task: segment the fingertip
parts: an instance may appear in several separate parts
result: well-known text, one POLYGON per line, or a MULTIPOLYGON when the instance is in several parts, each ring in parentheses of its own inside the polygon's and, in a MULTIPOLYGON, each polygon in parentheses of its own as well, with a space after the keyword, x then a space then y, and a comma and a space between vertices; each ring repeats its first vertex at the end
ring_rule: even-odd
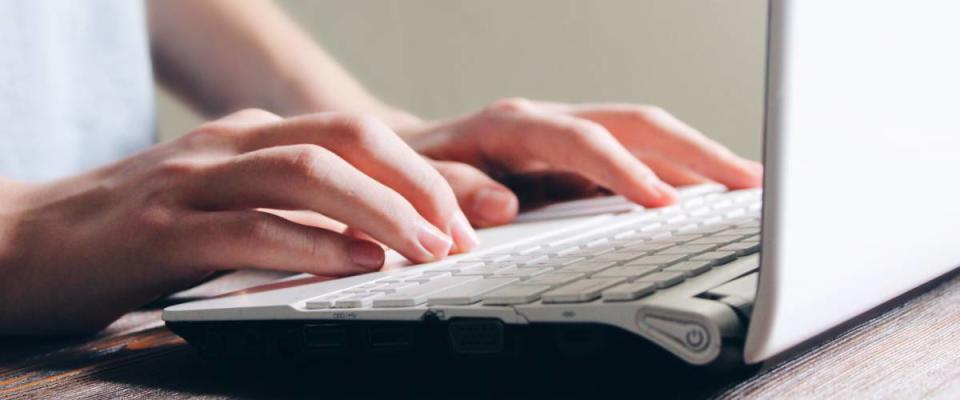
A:
POLYGON ((450 230, 454 243, 454 247, 452 252, 457 253, 467 252, 479 245, 479 239, 475 231, 464 214, 458 210, 455 215, 451 223, 450 230))
POLYGON ((513 220, 517 214, 519 207, 519 201, 516 195, 511 191, 505 188, 493 187, 484 187, 477 191, 472 198, 469 209, 474 221, 483 226, 491 226, 504 224, 513 220))
POLYGON ((385 250, 377 244, 366 240, 351 240, 348 244, 348 253, 353 263, 365 270, 378 270, 384 265, 385 259, 385 250))

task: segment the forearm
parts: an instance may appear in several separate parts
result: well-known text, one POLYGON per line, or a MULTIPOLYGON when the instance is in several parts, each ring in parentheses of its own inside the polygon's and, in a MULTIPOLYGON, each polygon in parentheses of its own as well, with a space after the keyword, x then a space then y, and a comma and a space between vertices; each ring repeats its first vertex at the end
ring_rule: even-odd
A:
POLYGON ((292 115, 322 111, 339 111, 372 114, 395 126, 417 121, 412 115, 388 106, 372 95, 272 2, 263 0, 247 0, 241 3, 227 0, 166 0, 149 2, 152 47, 159 80, 210 117, 243 108, 262 108, 283 115, 292 115))

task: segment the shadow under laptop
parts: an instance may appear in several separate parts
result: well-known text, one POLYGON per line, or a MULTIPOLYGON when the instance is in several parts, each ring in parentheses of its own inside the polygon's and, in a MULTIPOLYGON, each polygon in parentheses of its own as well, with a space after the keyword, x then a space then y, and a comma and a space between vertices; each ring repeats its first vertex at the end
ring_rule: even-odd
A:
POLYGON ((741 381, 756 372, 755 368, 714 369, 691 366, 654 347, 620 356, 590 357, 527 357, 484 359, 440 359, 429 357, 335 357, 331 358, 212 359, 202 358, 192 347, 179 347, 175 350, 148 357, 141 362, 103 373, 101 379, 146 388, 190 394, 250 398, 470 398, 575 398, 594 398, 598 396, 627 394, 651 398, 705 398, 741 381))
POLYGON ((530 334, 522 352, 495 356, 453 356, 442 338, 421 337, 419 345, 413 351, 369 353, 345 352, 337 354, 323 351, 307 352, 245 352, 235 346, 224 346, 214 350, 207 346, 194 347, 179 343, 119 369, 100 374, 100 378, 129 385, 183 393, 252 398, 298 398, 322 396, 328 398, 471 398, 534 397, 565 398, 628 394, 657 398, 705 398, 752 375, 757 369, 734 364, 699 367, 689 365, 658 347, 629 335, 621 337, 615 334, 604 336, 603 343, 586 340, 583 347, 565 346, 566 350, 558 351, 555 343, 539 343, 530 341, 581 340, 575 337, 560 338, 530 334))

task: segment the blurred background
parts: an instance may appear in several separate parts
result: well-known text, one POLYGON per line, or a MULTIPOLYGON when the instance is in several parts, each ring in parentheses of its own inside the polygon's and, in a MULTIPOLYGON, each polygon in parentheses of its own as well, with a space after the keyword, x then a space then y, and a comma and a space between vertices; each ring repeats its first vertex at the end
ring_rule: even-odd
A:
MULTIPOLYGON (((452 116, 473 110, 501 97, 515 96, 573 102, 607 101, 657 104, 749 158, 760 159, 762 125, 766 0, 484 0, 280 0, 280 4, 361 81, 382 99, 429 119, 452 116)), ((200 119, 165 93, 158 94, 160 138, 165 140, 191 129, 200 119)))

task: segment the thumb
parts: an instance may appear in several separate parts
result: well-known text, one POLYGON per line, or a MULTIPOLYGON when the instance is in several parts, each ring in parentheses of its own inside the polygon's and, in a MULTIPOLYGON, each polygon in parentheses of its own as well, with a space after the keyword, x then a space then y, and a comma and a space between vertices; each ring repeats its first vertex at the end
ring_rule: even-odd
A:
POLYGON ((519 202, 516 195, 508 188, 494 180, 483 172, 467 164, 457 162, 439 161, 431 161, 432 164, 448 182, 455 194, 462 209, 472 224, 478 227, 486 227, 500 225, 511 222, 517 215, 519 202))

